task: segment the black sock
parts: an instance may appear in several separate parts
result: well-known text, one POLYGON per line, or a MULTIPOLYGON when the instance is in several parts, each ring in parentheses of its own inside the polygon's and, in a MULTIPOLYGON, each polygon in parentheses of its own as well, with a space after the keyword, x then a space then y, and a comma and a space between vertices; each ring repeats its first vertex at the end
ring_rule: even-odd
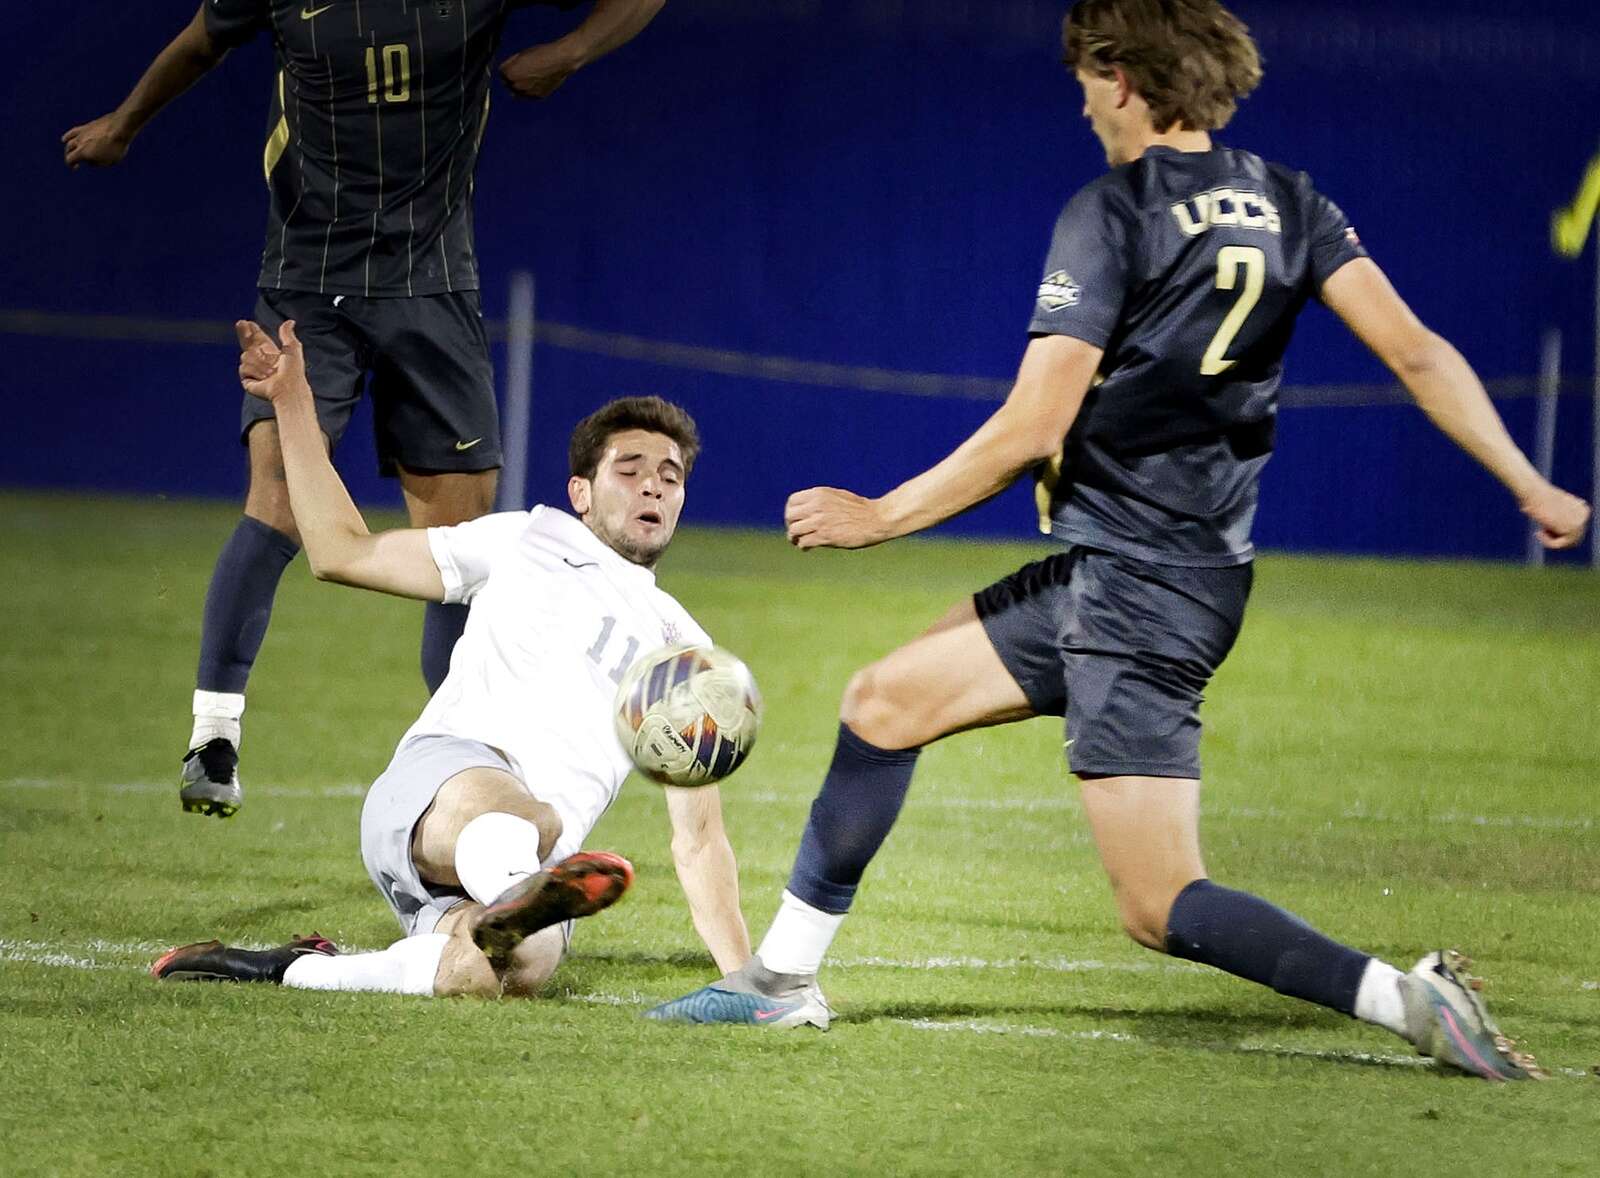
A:
POLYGON ((1169 955, 1210 965, 1271 988, 1280 993, 1351 1014, 1369 956, 1331 940, 1295 916, 1255 896, 1198 879, 1188 884, 1173 903, 1164 942, 1169 955))
POLYGON ((425 607, 420 653, 421 672, 430 694, 434 693, 447 675, 454 646, 464 630, 468 615, 468 605, 428 602, 425 607))
POLYGON ((787 889, 799 899, 823 911, 837 914, 847 912, 864 870, 889 833, 903 805, 920 749, 888 750, 871 745, 841 723, 835 754, 819 795, 814 802, 787 889))
POLYGON ((299 545, 285 534, 252 517, 243 516, 219 554, 205 600, 196 686, 203 691, 242 694, 267 630, 276 589, 285 569, 299 551, 299 545))

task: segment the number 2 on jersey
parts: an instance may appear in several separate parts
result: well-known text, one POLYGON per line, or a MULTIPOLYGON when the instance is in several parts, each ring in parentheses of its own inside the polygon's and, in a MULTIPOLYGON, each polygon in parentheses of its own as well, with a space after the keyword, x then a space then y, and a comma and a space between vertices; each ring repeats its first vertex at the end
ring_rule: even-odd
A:
POLYGON ((1202 375, 1211 376, 1223 373, 1234 365, 1235 361, 1223 357, 1237 336, 1245 321, 1260 299, 1264 286, 1266 263, 1264 251, 1260 247, 1229 245, 1221 248, 1217 256, 1216 289, 1227 291, 1236 288, 1241 267, 1245 273, 1244 286, 1233 306, 1223 320, 1202 358, 1200 369, 1202 375))

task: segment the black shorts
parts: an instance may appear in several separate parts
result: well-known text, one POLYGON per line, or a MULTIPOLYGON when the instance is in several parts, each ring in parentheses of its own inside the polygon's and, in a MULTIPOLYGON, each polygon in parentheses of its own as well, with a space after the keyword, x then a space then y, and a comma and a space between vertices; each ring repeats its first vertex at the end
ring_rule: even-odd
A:
MULTIPOLYGON (((320 427, 336 446, 370 376, 380 475, 394 477, 398 466, 424 472, 476 472, 501 466, 499 423, 487 339, 476 291, 413 297, 368 298, 261 289, 254 317, 274 337, 284 319, 293 319, 304 349, 320 427)), ((274 417, 270 402, 246 394, 241 413, 241 441, 256 423, 274 417)))
POLYGON ((1199 778, 1200 705, 1205 687, 1235 642, 1251 586, 1253 567, 1197 568, 1156 565, 1102 551, 1076 548, 1029 565, 974 595, 977 612, 996 651, 1039 715, 1065 715, 1071 771, 1090 776, 1128 775, 1199 778))

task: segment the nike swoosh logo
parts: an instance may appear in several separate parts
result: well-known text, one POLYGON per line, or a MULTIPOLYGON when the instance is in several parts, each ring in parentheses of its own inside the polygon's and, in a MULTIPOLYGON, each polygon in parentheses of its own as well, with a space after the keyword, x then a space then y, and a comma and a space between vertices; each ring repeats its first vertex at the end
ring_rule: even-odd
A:
POLYGON ((753 1012, 758 1021, 766 1022, 783 1015, 789 1013, 790 1008, 786 1007, 776 1008, 777 1009, 765 1010, 758 1009, 753 1012))
POLYGON ((469 441, 456 441, 455 446, 456 451, 465 451, 479 444, 483 440, 480 436, 469 441))
POLYGON ((332 3, 313 9, 309 7, 303 9, 300 14, 301 20, 311 20, 322 13, 327 11, 333 7, 332 3))
POLYGON ((579 569, 590 567, 597 567, 597 562, 575 562, 563 556, 563 560, 570 568, 579 569))

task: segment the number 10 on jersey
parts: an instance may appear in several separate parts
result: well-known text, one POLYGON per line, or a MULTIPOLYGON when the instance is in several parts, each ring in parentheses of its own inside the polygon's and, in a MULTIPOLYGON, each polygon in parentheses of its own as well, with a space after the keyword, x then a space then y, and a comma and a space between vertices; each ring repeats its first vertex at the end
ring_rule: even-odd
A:
POLYGON ((410 72, 409 47, 405 42, 383 46, 381 51, 375 46, 369 46, 365 52, 368 103, 377 104, 381 88, 383 101, 390 103, 403 103, 410 99, 410 72), (380 52, 382 78, 380 87, 380 52))

